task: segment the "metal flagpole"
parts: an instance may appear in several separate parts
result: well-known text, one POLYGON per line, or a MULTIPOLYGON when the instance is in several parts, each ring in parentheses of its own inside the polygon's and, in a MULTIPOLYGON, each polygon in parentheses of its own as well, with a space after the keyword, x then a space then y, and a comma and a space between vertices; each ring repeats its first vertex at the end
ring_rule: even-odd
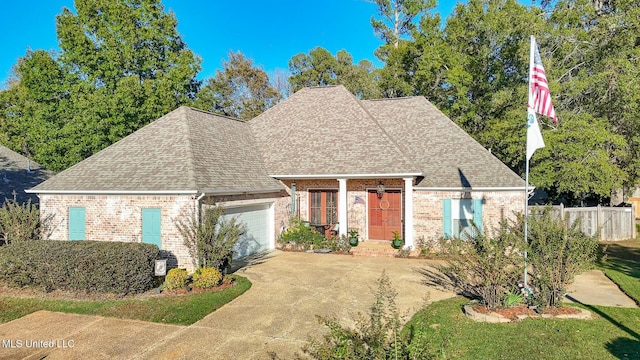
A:
MULTIPOLYGON (((526 163, 525 188, 525 203, 524 226, 524 239, 525 243, 524 256, 524 288, 526 289, 528 285, 527 278, 527 259, 528 253, 527 255, 528 237, 528 194, 529 172, 529 160, 527 156, 526 163)), ((528 135, 527 137, 527 143, 528 141, 528 135)))
POLYGON ((526 169, 524 231, 525 250, 524 253, 524 286, 527 287, 527 255, 526 246, 528 246, 528 219, 529 213, 528 209, 529 187, 529 172, 530 158, 536 150, 544 147, 545 145, 536 117, 536 113, 552 118, 554 122, 557 122, 557 117, 553 108, 546 78, 540 57, 536 45, 535 37, 531 35, 529 78, 529 91, 527 109, 527 140, 526 169))
POLYGON ((530 41, 530 55, 529 74, 528 95, 527 118, 527 126, 526 149, 525 156, 526 160, 525 181, 525 194, 524 199, 525 203, 524 226, 524 240, 525 244, 524 255, 524 275, 523 277, 525 290, 528 286, 527 269, 527 260, 528 232, 528 211, 529 181, 529 131, 528 127, 533 125, 529 123, 529 108, 532 104, 531 76, 533 71, 534 61, 534 51, 535 43, 534 36, 531 34, 530 41))

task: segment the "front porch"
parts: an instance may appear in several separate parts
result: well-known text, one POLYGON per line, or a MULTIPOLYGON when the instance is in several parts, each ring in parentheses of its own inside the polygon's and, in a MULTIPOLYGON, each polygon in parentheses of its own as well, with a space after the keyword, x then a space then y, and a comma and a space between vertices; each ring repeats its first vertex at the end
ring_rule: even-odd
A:
MULTIPOLYGON (((356 247, 352 247, 350 251, 354 256, 384 257, 398 257, 402 251, 398 249, 395 249, 391 246, 389 241, 370 240, 360 242, 356 247)), ((414 255, 418 253, 418 250, 412 250, 410 255, 414 255)))
POLYGON ((352 230, 357 231, 361 242, 379 241, 391 250, 390 242, 396 231, 403 238, 406 248, 414 248, 414 239, 413 188, 415 177, 406 175, 397 177, 361 178, 360 177, 315 179, 280 179, 289 190, 289 200, 286 213, 290 216, 295 216, 317 228, 332 231, 338 236, 346 236, 352 230))

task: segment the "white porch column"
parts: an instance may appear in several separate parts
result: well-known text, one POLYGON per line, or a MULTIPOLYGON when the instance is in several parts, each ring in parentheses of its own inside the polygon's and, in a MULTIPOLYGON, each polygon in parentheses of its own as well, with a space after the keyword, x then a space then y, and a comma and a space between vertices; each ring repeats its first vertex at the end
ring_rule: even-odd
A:
POLYGON ((343 178, 344 179, 338 179, 339 184, 338 203, 338 216, 339 228, 338 235, 342 236, 347 234, 347 179, 343 178))
POLYGON ((404 207, 405 211, 404 226, 404 233, 405 249, 414 249, 414 234, 413 201, 413 178, 403 178, 405 183, 404 192, 404 207))

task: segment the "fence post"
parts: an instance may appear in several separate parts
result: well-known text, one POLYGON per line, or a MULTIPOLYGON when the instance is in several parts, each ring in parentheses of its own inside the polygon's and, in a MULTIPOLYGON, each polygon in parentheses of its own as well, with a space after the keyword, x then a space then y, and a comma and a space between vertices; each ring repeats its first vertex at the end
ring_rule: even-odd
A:
POLYGON ((564 215, 564 207, 563 203, 560 203, 560 219, 563 220, 564 220, 565 216, 564 215))
POLYGON ((636 203, 634 202, 631 203, 632 212, 631 217, 630 215, 631 221, 632 233, 633 239, 636 239, 638 234, 637 235, 637 230, 635 225, 636 221, 635 219, 636 209, 636 203))
POLYGON ((602 209, 600 204, 598 204, 597 207, 597 218, 596 231, 598 235, 598 239, 601 240, 602 240, 602 226, 603 218, 602 209))

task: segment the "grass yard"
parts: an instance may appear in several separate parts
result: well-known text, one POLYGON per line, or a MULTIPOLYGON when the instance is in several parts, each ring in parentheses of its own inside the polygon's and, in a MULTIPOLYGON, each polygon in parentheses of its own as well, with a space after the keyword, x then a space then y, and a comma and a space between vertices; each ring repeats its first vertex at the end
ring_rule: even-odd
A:
MULTIPOLYGON (((516 359, 520 358, 543 359, 640 359, 640 309, 634 309, 598 306, 584 306, 596 315, 595 320, 552 320, 530 319, 519 322, 504 324, 477 323, 467 318, 462 312, 461 308, 468 300, 464 298, 459 297, 434 303, 416 313, 405 326, 404 331, 426 331, 431 339, 430 347, 441 359, 516 359)), ((607 261, 598 266, 631 297, 638 301, 640 297, 640 240, 609 244, 607 251, 607 261)))
POLYGON ((603 263, 598 267, 611 279, 630 297, 640 304, 640 239, 626 241, 618 242, 607 242, 603 244, 606 246, 606 257, 603 263))
POLYGON ((86 301, 50 299, 8 297, 0 297, 0 323, 8 322, 39 310, 44 310, 91 315, 96 315, 171 324, 186 325, 192 324, 244 293, 251 287, 251 283, 245 278, 238 276, 234 276, 236 280, 235 286, 223 290, 172 296, 160 296, 141 299, 108 300, 86 301))
POLYGON ((594 320, 553 320, 531 319, 513 323, 499 324, 479 323, 469 319, 463 314, 461 308, 468 300, 460 297, 434 303, 414 315, 410 322, 405 325, 405 330, 420 329, 429 333, 431 347, 441 359, 623 359, 640 359, 640 310, 608 307, 589 307, 599 317, 594 320))

